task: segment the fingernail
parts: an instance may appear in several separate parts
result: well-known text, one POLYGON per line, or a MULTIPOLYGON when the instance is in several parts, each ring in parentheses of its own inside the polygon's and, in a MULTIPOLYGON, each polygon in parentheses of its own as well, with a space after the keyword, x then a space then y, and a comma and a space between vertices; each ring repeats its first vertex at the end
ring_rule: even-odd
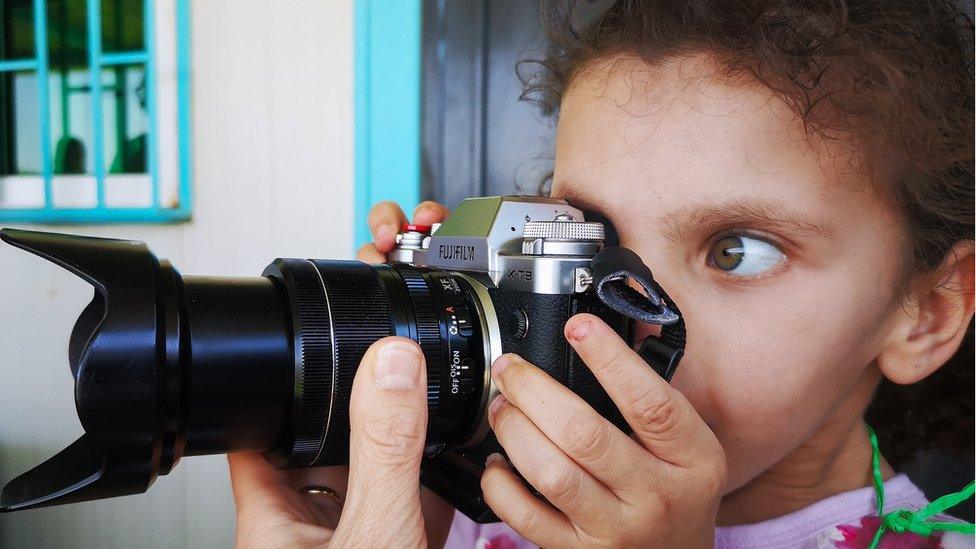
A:
POLYGON ((419 383, 420 373, 420 356, 416 350, 403 344, 388 343, 379 350, 374 367, 374 381, 379 387, 389 390, 400 390, 413 388, 419 383))
POLYGON ((486 459, 486 468, 491 466, 492 464, 501 462, 503 463, 506 459, 499 453, 495 452, 490 454, 486 459))
POLYGON ((493 377, 499 377, 508 366, 513 359, 507 354, 501 356, 495 360, 491 367, 491 372, 493 377))
POLYGON ((592 322, 589 320, 582 320, 574 323, 569 329, 569 337, 574 340, 579 341, 585 339, 592 326, 592 322))
POLYGON ((497 395, 491 402, 489 405, 488 410, 489 419, 492 419, 495 415, 498 409, 506 403, 507 399, 502 395, 497 395))

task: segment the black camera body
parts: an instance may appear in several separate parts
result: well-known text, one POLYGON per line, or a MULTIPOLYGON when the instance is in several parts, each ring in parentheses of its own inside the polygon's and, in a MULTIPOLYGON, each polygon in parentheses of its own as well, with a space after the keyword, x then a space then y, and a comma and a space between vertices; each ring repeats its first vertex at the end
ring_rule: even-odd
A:
MULTIPOLYGON (((600 317, 624 338, 631 341, 634 324, 633 320, 605 306, 592 293, 579 295, 543 295, 493 288, 488 291, 496 311, 503 311, 498 320, 502 353, 516 353, 582 397, 595 409, 623 430, 629 429, 619 412, 587 367, 562 336, 565 322, 575 314, 586 312, 600 317)), ((451 448, 425 459, 422 465, 422 483, 478 523, 498 521, 482 499, 480 481, 486 459, 492 452, 504 452, 489 430, 478 443, 468 447, 451 448)))
POLYGON ((278 468, 347 464, 349 440, 349 398, 359 361, 373 342, 393 334, 418 341, 427 363, 429 422, 421 482, 476 522, 497 521, 481 496, 480 479, 488 455, 501 449, 488 427, 486 408, 497 391, 490 377, 490 364, 503 353, 517 353, 584 398, 594 408, 624 430, 628 428, 611 400, 562 335, 566 320, 582 311, 601 317, 626 341, 632 340, 636 320, 662 325, 661 337, 648 337, 638 352, 667 380, 682 356, 685 334, 680 312, 633 251, 607 244, 607 228, 562 200, 534 197, 491 197, 465 200, 440 227, 405 226, 386 265, 370 265, 354 261, 276 259, 260 277, 185 277, 138 242, 12 230, 0 231, 2 239, 68 268, 95 286, 94 299, 78 318, 69 344, 69 360, 76 383, 76 404, 85 434, 62 452, 7 484, 3 491, 0 510, 9 511, 145 492, 158 475, 169 473, 182 456, 260 450, 278 468))

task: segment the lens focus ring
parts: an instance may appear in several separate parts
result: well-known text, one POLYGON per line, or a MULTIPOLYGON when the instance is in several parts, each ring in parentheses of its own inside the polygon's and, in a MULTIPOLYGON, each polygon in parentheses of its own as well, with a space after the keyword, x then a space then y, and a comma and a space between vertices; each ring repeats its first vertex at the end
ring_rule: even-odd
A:
POLYGON ((263 273, 281 279, 291 296, 295 357, 295 365, 292 422, 293 437, 285 460, 281 465, 285 467, 304 467, 310 465, 319 452, 322 442, 326 435, 327 422, 333 394, 334 360, 331 320, 325 290, 317 269, 311 262, 303 259, 279 259, 263 273))
POLYGON ((390 301, 378 274, 370 265, 355 261, 313 260, 325 284, 332 320, 332 327, 335 340, 335 383, 329 420, 329 427, 322 444, 322 449, 310 465, 316 466, 347 463, 349 446, 349 403, 353 382, 361 360, 372 343, 395 333, 390 314, 390 301))

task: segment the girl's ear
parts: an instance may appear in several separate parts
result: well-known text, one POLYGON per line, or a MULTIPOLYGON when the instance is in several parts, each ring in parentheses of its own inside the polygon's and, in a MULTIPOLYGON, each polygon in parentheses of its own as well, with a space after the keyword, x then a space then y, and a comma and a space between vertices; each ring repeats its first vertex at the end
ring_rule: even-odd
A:
POLYGON ((918 282, 913 300, 905 306, 905 312, 897 321, 896 325, 877 360, 877 364, 885 377, 898 384, 910 384, 922 380, 947 362, 957 351, 970 325, 974 312, 974 241, 963 241, 956 244, 949 252, 937 272, 940 276, 924 282, 918 282))

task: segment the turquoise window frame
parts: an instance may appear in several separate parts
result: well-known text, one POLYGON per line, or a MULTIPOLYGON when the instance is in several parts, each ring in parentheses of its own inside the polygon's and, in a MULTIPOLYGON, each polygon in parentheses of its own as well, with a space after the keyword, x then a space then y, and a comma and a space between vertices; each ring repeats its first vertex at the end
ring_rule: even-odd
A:
POLYGON ((89 71, 92 75, 100 74, 101 68, 114 65, 136 63, 145 64, 149 128, 147 139, 147 163, 152 192, 152 204, 147 207, 109 207, 105 200, 105 169, 103 151, 102 85, 100 78, 91 78, 94 135, 93 142, 96 188, 96 203, 94 207, 56 207, 53 198, 53 166, 51 146, 50 106, 48 85, 47 24, 45 0, 33 0, 35 48, 35 58, 0 61, 0 73, 27 70, 37 71, 39 85, 41 156, 43 166, 44 206, 35 208, 0 208, 0 222, 62 223, 158 223, 186 221, 191 217, 192 205, 190 158, 189 63, 189 0, 176 0, 175 9, 177 77, 176 81, 178 174, 178 207, 165 207, 160 204, 159 162, 157 140, 157 94, 154 0, 144 0, 144 50, 103 53, 101 46, 101 0, 87 0, 89 71))
POLYGON ((357 247, 371 240, 367 219, 370 207, 377 202, 387 200, 396 202, 409 215, 420 201, 421 187, 421 60, 422 0, 356 0, 354 7, 355 58, 354 65, 355 107, 355 195, 354 236, 357 247))

